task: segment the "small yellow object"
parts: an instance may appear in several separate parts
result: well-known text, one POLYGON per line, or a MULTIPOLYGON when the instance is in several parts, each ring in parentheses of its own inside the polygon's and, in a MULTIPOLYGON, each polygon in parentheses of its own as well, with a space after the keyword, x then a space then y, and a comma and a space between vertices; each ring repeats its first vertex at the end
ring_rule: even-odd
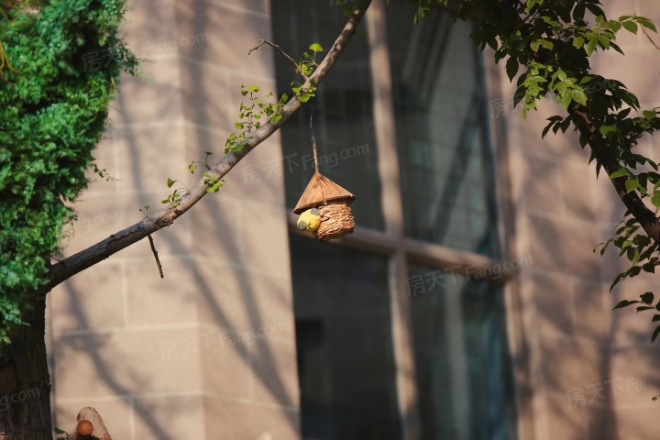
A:
POLYGON ((302 231, 307 231, 312 232, 316 230, 320 226, 321 222, 321 216, 319 210, 315 208, 313 208, 303 212, 300 216, 297 222, 297 228, 302 231))

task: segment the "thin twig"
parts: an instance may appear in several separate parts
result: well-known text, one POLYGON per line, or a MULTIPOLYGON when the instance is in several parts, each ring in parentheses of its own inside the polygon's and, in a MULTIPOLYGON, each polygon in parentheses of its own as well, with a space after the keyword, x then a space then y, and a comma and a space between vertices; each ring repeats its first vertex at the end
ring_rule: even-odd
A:
POLYGON ((269 41, 264 39, 260 39, 258 45, 250 50, 247 55, 250 55, 254 51, 258 50, 264 43, 276 49, 286 58, 293 64, 297 72, 301 74, 306 81, 310 78, 303 72, 299 66, 299 64, 278 45, 269 41))
POLYGON ((164 278, 164 276, 161 264, 158 255, 158 253, 155 247, 153 239, 149 233, 148 237, 151 249, 157 263, 158 268, 159 272, 161 278, 164 278))
POLYGON ((641 26, 642 30, 642 31, 647 38, 656 49, 660 50, 660 46, 653 41, 647 31, 644 26, 641 26))
MULTIPOLYGON (((639 26, 646 37, 656 49, 660 50, 660 48, 652 39, 648 33, 646 28, 645 26, 640 24, 639 26)), ((635 10, 634 17, 639 17, 635 10)))

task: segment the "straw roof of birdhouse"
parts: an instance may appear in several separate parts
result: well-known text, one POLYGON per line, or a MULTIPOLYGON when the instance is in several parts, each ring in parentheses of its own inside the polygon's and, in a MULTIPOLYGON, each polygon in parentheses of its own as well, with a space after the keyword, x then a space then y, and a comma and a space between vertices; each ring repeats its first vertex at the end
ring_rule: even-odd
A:
POLYGON ((308 209, 322 205, 326 202, 346 201, 350 203, 356 196, 318 172, 315 172, 300 199, 293 212, 299 214, 308 209))

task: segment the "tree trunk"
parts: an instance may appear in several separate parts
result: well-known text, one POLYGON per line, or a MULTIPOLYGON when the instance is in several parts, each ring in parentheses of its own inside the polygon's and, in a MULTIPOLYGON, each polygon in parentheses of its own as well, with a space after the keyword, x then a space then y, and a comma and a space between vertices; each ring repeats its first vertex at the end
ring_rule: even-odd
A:
POLYGON ((26 315, 25 319, 30 325, 20 327, 12 337, 11 345, 3 351, 0 357, 0 440, 53 440, 53 434, 50 405, 50 383, 45 342, 45 295, 38 295, 32 309, 26 315))

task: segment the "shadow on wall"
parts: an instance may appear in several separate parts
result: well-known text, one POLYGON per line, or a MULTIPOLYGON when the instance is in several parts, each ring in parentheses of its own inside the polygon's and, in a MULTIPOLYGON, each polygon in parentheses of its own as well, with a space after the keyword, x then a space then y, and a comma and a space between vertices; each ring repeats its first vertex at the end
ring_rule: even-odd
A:
MULTIPOLYGON (((281 240, 267 241, 257 256, 256 242, 247 228, 233 220, 242 218, 234 211, 242 205, 224 202, 225 193, 206 198, 188 214, 192 225, 192 247, 167 231, 153 235, 163 262, 165 278, 157 284, 141 279, 158 277, 153 259, 147 263, 127 261, 127 266, 144 266, 149 272, 139 273, 127 287, 127 296, 143 296, 155 300, 142 311, 128 309, 129 321, 124 325, 135 325, 113 333, 79 337, 74 335, 55 337, 57 356, 53 359, 55 384, 62 382, 90 395, 88 402, 102 396, 117 396, 133 409, 135 438, 156 438, 161 440, 191 438, 191 429, 196 429, 195 434, 216 438, 233 430, 239 438, 257 438, 276 417, 284 418, 289 427, 275 427, 275 438, 288 438, 299 431, 297 384, 287 235, 284 220, 267 229, 265 233, 281 234, 281 240), (198 322, 179 321, 179 328, 148 311, 148 307, 160 308, 160 301, 169 302, 168 294, 181 300, 183 316, 190 311, 187 302, 194 304, 191 316, 197 316, 202 326, 216 329, 223 339, 219 344, 206 350, 198 346, 199 353, 154 362, 159 341, 177 341, 200 338, 195 332, 198 322), (73 377, 73 363, 90 365, 92 377, 104 384, 86 384, 73 377), (257 267, 269 254, 276 262, 265 275, 258 274, 264 267, 257 267), (280 333, 261 338, 259 331, 276 323, 280 333), (150 325, 164 328, 160 336, 156 330, 143 337, 139 331, 150 325), (137 350, 131 338, 143 339, 144 350, 137 350), (231 402, 236 399, 257 403, 254 407, 231 402), (250 332, 257 332, 255 338, 244 339, 250 332), (223 396, 221 407, 213 402, 223 396), (255 262, 247 257, 256 254, 255 262), (272 273, 281 266, 280 274, 272 273), (202 401, 192 402, 199 395, 202 401)), ((208 54, 219 38, 227 39, 226 30, 214 25, 208 18, 218 19, 222 10, 233 15, 233 11, 201 0, 186 6, 176 3, 178 34, 205 33, 207 42, 186 47, 185 74, 188 80, 182 94, 189 101, 185 116, 194 127, 187 135, 198 140, 198 145, 185 149, 189 160, 198 159, 206 149, 222 152, 224 145, 205 128, 194 124, 203 124, 218 118, 216 102, 230 100, 225 96, 215 96, 204 86, 212 81, 227 82, 229 76, 190 60, 212 59, 218 53, 208 54)), ((148 178, 158 173, 157 164, 176 158, 162 158, 154 162, 145 160, 162 147, 147 138, 137 138, 130 128, 124 134, 129 150, 131 178, 135 184, 136 206, 155 205, 148 178)), ((60 294, 65 294, 77 329, 92 329, 99 324, 90 321, 81 301, 93 291, 78 291, 70 280, 60 294)), ((127 127, 141 117, 133 109, 132 96, 121 94, 117 102, 119 117, 115 124, 127 127)), ((276 210, 284 204, 283 194, 265 186, 263 198, 270 204, 256 203, 250 209, 276 210)), ((241 23, 245 35, 264 37, 264 18, 241 23)), ((162 10, 158 1, 140 3, 141 13, 156 18, 162 10)), ((153 112, 155 118, 167 117, 170 113, 170 102, 153 100, 162 107, 153 112)), ((222 44, 231 44, 246 53, 257 41, 246 40, 227 41, 222 44)), ((273 55, 266 53, 248 58, 247 63, 262 64, 273 55)), ((213 90, 238 94, 240 83, 213 90)), ((172 86, 165 83, 162 92, 170 95, 172 86)), ((155 41, 158 27, 149 27, 155 41)), ((187 163, 181 162, 180 168, 183 174, 187 163)), ((234 171, 236 186, 242 185, 234 171)), ((56 422, 64 427, 69 419, 56 422)), ((107 266, 99 267, 90 270, 107 270, 107 266)), ((249 196, 241 202, 250 205, 249 196)), ((163 180, 162 193, 168 191, 163 180)))
POLYGON ((523 176, 520 182, 520 198, 513 203, 520 211, 517 217, 524 241, 535 264, 521 274, 521 296, 530 302, 527 335, 533 392, 543 397, 543 403, 536 412, 536 430, 553 433, 553 437, 572 439, 592 439, 651 438, 655 435, 650 421, 660 408, 651 398, 659 392, 657 366, 660 359, 657 345, 648 345, 652 328, 649 316, 637 315, 631 310, 611 311, 612 307, 623 297, 634 297, 647 290, 660 291, 660 281, 650 276, 631 282, 625 282, 613 293, 608 292, 609 286, 619 271, 626 268, 626 261, 593 253, 593 248, 613 235, 615 223, 621 218, 621 203, 604 174, 597 182, 594 167, 587 165, 587 155, 580 150, 577 136, 570 134, 548 135, 544 141, 539 138, 546 118, 561 111, 550 111, 554 103, 545 103, 539 112, 530 114, 524 123, 517 114, 510 118, 520 144, 512 148, 520 158, 521 169, 510 171, 523 176))

